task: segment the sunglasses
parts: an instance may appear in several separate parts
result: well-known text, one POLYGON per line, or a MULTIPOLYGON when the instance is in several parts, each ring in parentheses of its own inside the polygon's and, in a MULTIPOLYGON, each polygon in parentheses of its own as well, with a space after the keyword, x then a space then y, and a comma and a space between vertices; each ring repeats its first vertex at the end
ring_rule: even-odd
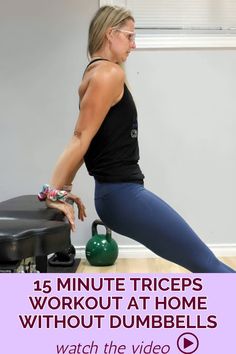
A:
POLYGON ((131 42, 135 42, 136 33, 131 31, 119 29, 120 28, 112 28, 115 30, 125 34, 126 38, 131 42))

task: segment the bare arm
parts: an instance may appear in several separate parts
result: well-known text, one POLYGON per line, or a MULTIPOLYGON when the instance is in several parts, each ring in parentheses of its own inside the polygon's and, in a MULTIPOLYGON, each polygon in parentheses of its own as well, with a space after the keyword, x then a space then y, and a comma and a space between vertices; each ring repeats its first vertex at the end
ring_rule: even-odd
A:
MULTIPOLYGON (((64 185, 71 184, 78 170, 83 163, 83 159, 93 138, 100 127, 108 111, 117 101, 122 94, 124 81, 124 75, 122 69, 115 64, 109 63, 97 69, 91 77, 81 100, 79 116, 75 127, 75 131, 69 143, 60 157, 55 167, 51 180, 51 187, 58 189, 62 189, 64 185)), ((63 211, 68 218, 72 226, 72 230, 74 227, 74 212, 70 205, 64 203, 47 201, 49 207, 57 208, 63 211)), ((82 203, 78 205, 80 210, 79 217, 82 221, 85 215, 86 217, 82 203)))

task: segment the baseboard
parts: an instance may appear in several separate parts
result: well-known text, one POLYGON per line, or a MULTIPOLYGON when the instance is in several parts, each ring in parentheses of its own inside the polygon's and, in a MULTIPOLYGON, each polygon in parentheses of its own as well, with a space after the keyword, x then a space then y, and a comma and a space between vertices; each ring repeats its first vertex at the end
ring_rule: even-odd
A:
POLYGON ((236 255, 236 244, 212 244, 207 246, 209 246, 209 247, 212 251, 217 257, 235 257, 236 255))
MULTIPOLYGON (((157 257, 156 255, 144 246, 142 245, 119 245, 119 258, 153 258, 157 257)), ((208 246, 213 252, 217 257, 236 257, 236 244, 209 244, 208 246)), ((85 246, 76 246, 76 257, 84 259, 85 257, 85 246)))

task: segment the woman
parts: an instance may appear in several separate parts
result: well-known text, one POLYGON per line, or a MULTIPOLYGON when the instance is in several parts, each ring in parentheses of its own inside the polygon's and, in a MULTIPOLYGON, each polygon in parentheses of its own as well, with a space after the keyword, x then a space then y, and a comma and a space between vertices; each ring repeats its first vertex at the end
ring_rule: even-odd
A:
POLYGON ((180 216, 163 201, 144 188, 143 181, 144 177, 138 164, 139 157, 137 115, 136 109, 131 95, 125 83, 125 75, 121 65, 135 47, 135 24, 134 19, 128 10, 120 7, 104 6, 98 10, 91 22, 89 30, 88 51, 91 60, 86 69, 79 89, 80 103, 80 111, 73 137, 57 163, 51 182, 51 187, 46 187, 40 195, 40 199, 47 199, 48 207, 56 208, 63 211, 68 218, 73 231, 75 227, 74 209, 67 201, 67 196, 77 204, 79 211, 79 217, 82 221, 86 215, 84 206, 80 199, 69 193, 68 195, 60 190, 70 190, 70 186, 78 170, 84 161, 89 172, 95 179, 95 204, 98 215, 105 224, 113 230, 140 242, 157 254, 188 269, 192 272, 235 272, 231 268, 219 261, 180 216))

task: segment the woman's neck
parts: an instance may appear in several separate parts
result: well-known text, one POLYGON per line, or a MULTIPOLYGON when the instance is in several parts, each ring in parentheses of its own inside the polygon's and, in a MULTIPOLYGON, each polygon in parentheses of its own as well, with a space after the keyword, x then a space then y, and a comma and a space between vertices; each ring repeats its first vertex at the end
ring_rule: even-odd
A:
POLYGON ((90 59, 90 61, 92 61, 98 59, 108 60, 109 61, 108 59, 102 56, 93 55, 90 59))
POLYGON ((92 54, 94 55, 91 56, 91 60, 93 60, 97 58, 105 59, 112 62, 116 63, 116 57, 115 59, 111 52, 111 51, 106 48, 103 49, 98 51, 92 54))

